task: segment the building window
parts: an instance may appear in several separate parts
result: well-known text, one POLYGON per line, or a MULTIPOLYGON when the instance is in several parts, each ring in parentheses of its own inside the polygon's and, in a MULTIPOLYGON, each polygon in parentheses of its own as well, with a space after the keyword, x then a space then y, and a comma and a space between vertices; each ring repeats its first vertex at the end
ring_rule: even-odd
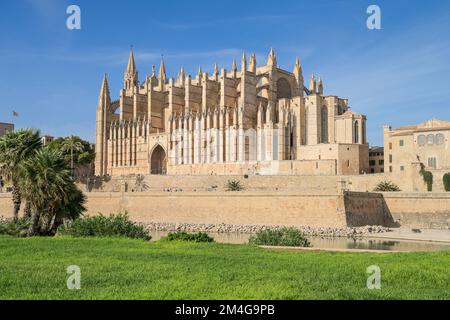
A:
POLYGON ((375 169, 373 168, 370 169, 371 173, 375 173, 375 169))
POLYGON ((404 171, 404 166, 400 166, 400 171, 404 171))
POLYGON ((427 144, 429 145, 433 145, 434 143, 434 136, 433 134, 429 134, 428 136, 427 134, 427 144))
POLYGON ((420 146, 424 146, 426 143, 426 139, 425 135, 421 134, 422 135, 419 135, 417 139, 419 147, 420 146))
POLYGON ((350 167, 350 160, 347 160, 347 167, 350 167))
POLYGON ((390 153, 389 158, 389 163, 392 163, 393 159, 392 155, 390 153))
POLYGON ((437 145, 441 145, 444 144, 445 138, 443 134, 440 133, 436 135, 435 140, 435 141, 437 145))
POLYGON ((384 160, 379 160, 379 165, 384 165, 384 160))
POLYGON ((389 166, 389 172, 390 172, 394 171, 392 170, 392 166, 389 166))
POLYGON ((384 168, 381 168, 380 171, 382 173, 384 173, 384 168))
POLYGON ((376 161, 374 160, 369 160, 369 165, 371 166, 375 166, 376 165, 376 161))
POLYGON ((390 141, 389 146, 389 150, 392 150, 392 143, 390 141))
POLYGON ((431 168, 436 169, 437 165, 436 157, 429 157, 428 160, 428 167, 431 168))
POLYGON ((399 140, 399 146, 402 146, 400 147, 404 146, 404 140, 399 140))
POLYGON ((354 135, 355 139, 354 143, 359 143, 359 126, 358 121, 355 121, 354 128, 354 135))

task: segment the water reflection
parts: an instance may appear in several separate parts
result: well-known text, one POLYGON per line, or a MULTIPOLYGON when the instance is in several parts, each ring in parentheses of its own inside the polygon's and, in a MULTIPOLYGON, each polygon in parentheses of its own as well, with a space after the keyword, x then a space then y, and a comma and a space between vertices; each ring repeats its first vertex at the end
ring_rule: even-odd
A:
MULTIPOLYGON (((308 237, 308 239, 314 248, 323 249, 351 249, 374 250, 385 250, 408 251, 427 251, 450 250, 450 244, 433 242, 399 240, 378 239, 374 238, 344 238, 340 237, 336 238, 330 237, 308 237)), ((214 238, 217 242, 222 243, 241 244, 248 243, 248 240, 251 234, 241 233, 221 233, 209 232, 208 234, 214 238)), ((165 231, 150 231, 152 236, 152 241, 157 241, 163 236, 165 236, 169 233, 165 231)))

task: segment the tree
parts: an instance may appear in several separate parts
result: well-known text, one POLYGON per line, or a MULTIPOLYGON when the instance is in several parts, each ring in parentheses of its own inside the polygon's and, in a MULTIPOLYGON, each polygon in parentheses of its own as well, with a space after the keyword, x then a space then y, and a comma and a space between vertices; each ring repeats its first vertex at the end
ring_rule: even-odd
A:
POLYGON ((10 132, 1 137, 0 138, 0 171, 4 178, 12 183, 12 198, 14 210, 14 219, 18 219, 21 202, 21 192, 19 186, 19 168, 22 162, 34 154, 41 146, 40 132, 38 130, 30 129, 22 129, 15 132, 10 132))
POLYGON ((378 183, 374 190, 374 191, 381 192, 388 192, 397 191, 401 191, 399 187, 395 184, 390 181, 383 181, 379 183, 378 183))
POLYGON ((229 180, 226 185, 226 190, 229 191, 240 191, 244 190, 244 188, 240 181, 238 180, 229 180))
POLYGON ((443 182, 445 191, 450 191, 450 173, 445 173, 443 176, 443 182))
POLYGON ((83 204, 85 200, 84 195, 79 191, 75 185, 66 162, 60 151, 44 148, 35 152, 35 155, 25 160, 20 164, 19 173, 20 177, 19 181, 22 194, 30 204, 31 210, 31 219, 28 234, 30 236, 41 234, 47 234, 56 228, 66 218, 73 219, 78 216, 85 210, 83 204))
POLYGON ((95 157, 95 153, 91 146, 89 142, 82 139, 77 136, 71 136, 58 138, 50 142, 47 146, 47 148, 60 151, 65 159, 72 169, 80 166, 89 164, 93 161, 95 157))
POLYGON ((66 152, 70 151, 70 166, 72 174, 73 174, 74 166, 74 152, 78 153, 83 151, 83 144, 79 141, 81 139, 72 135, 66 138, 65 138, 62 144, 62 149, 60 149, 64 152, 66 152))

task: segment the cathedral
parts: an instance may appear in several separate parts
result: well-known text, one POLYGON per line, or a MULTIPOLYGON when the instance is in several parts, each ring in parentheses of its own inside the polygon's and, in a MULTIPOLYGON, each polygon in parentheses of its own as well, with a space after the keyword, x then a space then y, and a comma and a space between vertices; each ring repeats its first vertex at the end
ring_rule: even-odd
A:
POLYGON ((195 78, 185 73, 183 66, 179 71, 176 79, 167 77, 163 58, 157 74, 154 65, 150 74, 140 83, 134 55, 131 49, 119 99, 111 100, 107 76, 103 78, 96 114, 96 149, 95 174, 101 176, 108 176, 135 174, 202 175, 238 175, 242 174, 271 175, 354 175, 368 172, 368 146, 366 140, 366 116, 351 111, 347 100, 334 95, 325 95, 323 80, 312 73, 308 86, 305 86, 301 63, 297 57, 291 73, 278 67, 276 53, 271 49, 264 65, 257 65, 255 53, 248 58, 244 52, 239 68, 234 60, 230 71, 215 65, 211 75, 199 69, 195 78))

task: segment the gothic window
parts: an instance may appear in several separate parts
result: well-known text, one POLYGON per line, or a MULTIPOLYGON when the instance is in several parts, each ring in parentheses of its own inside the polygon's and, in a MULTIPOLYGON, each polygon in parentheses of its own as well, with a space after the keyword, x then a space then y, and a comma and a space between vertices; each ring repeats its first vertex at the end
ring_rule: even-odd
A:
POLYGON ((280 78, 277 82, 277 99, 287 98, 289 99, 292 97, 290 84, 289 83, 285 78, 280 78))
POLYGON ((366 124, 364 120, 362 122, 362 143, 365 144, 366 144, 366 124))
POLYGON ((434 136, 433 134, 429 134, 428 136, 427 134, 427 144, 429 145, 433 145, 434 143, 434 136))
POLYGON ((328 110, 326 106, 323 106, 321 112, 321 133, 322 139, 320 140, 324 143, 328 143, 328 110))
POLYGON ((354 143, 359 143, 359 126, 358 121, 355 121, 354 126, 354 143))
POLYGON ((435 136, 435 140, 437 145, 441 145, 445 143, 444 142, 445 138, 443 134, 440 133, 435 136))
POLYGON ((417 141, 418 141, 418 145, 420 146, 424 146, 426 143, 426 136, 422 134, 420 136, 419 134, 417 141))
POLYGON ((436 169, 437 165, 436 157, 429 157, 428 160, 428 167, 434 169, 436 169))

